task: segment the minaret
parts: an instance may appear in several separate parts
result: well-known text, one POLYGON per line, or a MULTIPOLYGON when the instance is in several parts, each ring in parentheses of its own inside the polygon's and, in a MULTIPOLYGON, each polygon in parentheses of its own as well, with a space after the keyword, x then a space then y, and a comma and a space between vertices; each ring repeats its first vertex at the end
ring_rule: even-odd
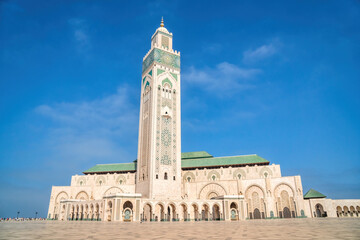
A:
POLYGON ((164 26, 164 22, 162 18, 160 26, 153 35, 151 39, 151 48, 143 59, 142 70, 140 111, 137 168, 136 187, 136 193, 141 193, 144 198, 159 199, 179 199, 181 196, 181 123, 180 100, 180 52, 174 51, 172 47, 172 40, 173 36, 164 26))

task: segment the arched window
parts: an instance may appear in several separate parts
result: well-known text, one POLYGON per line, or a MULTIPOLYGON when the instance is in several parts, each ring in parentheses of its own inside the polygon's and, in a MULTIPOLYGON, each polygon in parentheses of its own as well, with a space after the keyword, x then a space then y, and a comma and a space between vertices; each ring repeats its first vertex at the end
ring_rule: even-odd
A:
POLYGON ((166 181, 168 178, 168 176, 166 172, 165 171, 164 178, 166 181))
POLYGON ((80 181, 80 186, 84 185, 83 184, 83 181, 80 181))
POLYGON ((144 181, 145 178, 144 173, 142 177, 144 181))
POLYGON ((211 177, 214 182, 216 180, 216 176, 214 175, 211 176, 211 177))
POLYGON ((156 174, 156 179, 158 179, 158 174, 156 174))
POLYGON ((190 182, 191 182, 191 177, 187 177, 187 181, 190 182))
POLYGON ((241 174, 239 174, 237 175, 238 179, 241 179, 242 175, 241 177, 241 174))
POLYGON ((268 177, 268 173, 266 171, 264 174, 265 179, 266 178, 268 177))
POLYGON ((123 182, 123 180, 120 180, 119 182, 120 186, 123 182))
POLYGON ((103 182, 102 181, 101 179, 99 182, 100 187, 101 186, 103 182))

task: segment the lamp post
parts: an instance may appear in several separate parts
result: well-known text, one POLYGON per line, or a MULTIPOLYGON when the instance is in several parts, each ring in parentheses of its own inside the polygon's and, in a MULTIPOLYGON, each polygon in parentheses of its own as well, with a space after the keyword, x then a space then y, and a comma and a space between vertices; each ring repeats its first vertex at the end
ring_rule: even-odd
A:
POLYGON ((18 219, 20 212, 19 210, 17 213, 17 219, 18 219))
POLYGON ((35 215, 35 220, 37 217, 38 212, 36 210, 35 215))

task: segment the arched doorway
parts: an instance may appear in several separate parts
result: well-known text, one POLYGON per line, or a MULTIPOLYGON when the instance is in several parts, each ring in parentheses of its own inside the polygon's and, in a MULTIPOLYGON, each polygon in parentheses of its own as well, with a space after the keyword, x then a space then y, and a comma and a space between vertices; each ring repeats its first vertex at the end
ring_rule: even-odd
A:
POLYGON ((152 216, 153 216, 152 212, 152 208, 150 204, 145 204, 143 210, 143 219, 141 220, 146 221, 153 221, 152 216))
POLYGON ((296 204, 294 198, 294 193, 295 191, 288 185, 284 183, 280 183, 274 190, 274 194, 276 201, 277 216, 281 218, 294 218, 297 216, 296 209, 296 204))
POLYGON ((126 201, 123 205, 123 220, 126 222, 130 222, 132 221, 133 213, 133 206, 132 202, 128 201, 126 201))
POLYGON ((205 203, 202 207, 202 220, 207 221, 208 221, 209 217, 209 208, 205 203))
POLYGON ((261 217, 260 210, 257 208, 255 208, 253 213, 254 219, 261 219, 261 217))
POLYGON ((192 216, 195 221, 198 221, 199 219, 199 210, 196 204, 193 204, 192 207, 192 216))
POLYGON ((92 203, 90 206, 90 220, 93 220, 94 218, 94 207, 92 203))
POLYGON ((101 220, 100 217, 100 211, 99 204, 96 204, 95 209, 95 216, 97 221, 101 220))
POLYGON ((62 220, 65 220, 65 207, 66 209, 65 204, 63 204, 61 208, 60 219, 60 220, 64 221, 62 220))
POLYGON ((81 205, 80 210, 80 220, 83 220, 84 216, 84 207, 85 206, 81 205))
POLYGON ((344 216, 347 217, 348 217, 349 210, 347 206, 344 206, 343 210, 344 208, 344 216))
POLYGON ((283 212, 284 219, 285 218, 291 218, 291 213, 289 208, 288 207, 284 207, 283 212))
POLYGON ((342 215, 342 208, 339 206, 338 205, 336 209, 337 215, 337 217, 342 217, 343 213, 342 215))
POLYGON ((169 204, 167 210, 167 220, 170 221, 177 221, 177 219, 176 208, 174 204, 169 204))
POLYGON ((214 203, 213 210, 213 220, 218 221, 220 221, 220 209, 219 205, 215 204, 214 203))
POLYGON ((155 206, 155 221, 164 221, 165 211, 164 213, 164 208, 163 204, 159 203, 155 206))
POLYGON ((350 215, 351 217, 355 217, 356 215, 355 208, 352 206, 350 206, 350 215))
POLYGON ((77 205, 76 208, 76 216, 75 220, 79 220, 79 205, 77 205))
POLYGON ((73 205, 71 208, 71 220, 74 220, 75 216, 75 208, 73 205))
POLYGON ((180 220, 184 221, 188 221, 188 219, 187 206, 185 204, 181 204, 181 215, 180 219, 181 218, 180 220))
POLYGON ((107 221, 111 221, 112 219, 113 206, 112 201, 108 201, 107 217, 106 219, 107 221))
POLYGON ((234 202, 232 202, 230 206, 230 212, 231 220, 234 221, 238 220, 239 219, 238 214, 238 208, 236 203, 234 202))
POLYGON ((320 204, 316 204, 315 208, 316 210, 316 217, 326 217, 326 212, 324 210, 322 205, 320 204))
MULTIPOLYGON (((256 185, 253 185, 248 188, 245 192, 245 197, 247 204, 248 213, 248 217, 251 219, 258 219, 265 218, 265 208, 264 197, 264 193, 263 189, 256 185)), ((237 211, 238 213, 238 208, 237 211)))

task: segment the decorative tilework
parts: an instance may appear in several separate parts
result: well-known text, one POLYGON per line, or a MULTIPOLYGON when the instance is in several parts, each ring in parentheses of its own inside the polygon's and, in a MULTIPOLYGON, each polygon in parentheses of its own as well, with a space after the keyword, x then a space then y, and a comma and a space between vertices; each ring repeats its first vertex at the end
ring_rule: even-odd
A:
POLYGON ((173 87, 171 81, 167 78, 166 78, 162 81, 162 85, 166 84, 164 83, 169 83, 171 88, 173 87))
POLYGON ((178 80, 178 75, 173 73, 169 73, 175 78, 173 79, 178 80))
POLYGON ((165 72, 165 70, 159 69, 157 69, 157 75, 159 75, 164 72, 165 72))
POLYGON ((144 87, 144 89, 147 89, 145 88, 151 84, 147 81, 144 87))
POLYGON ((154 61, 168 67, 180 70, 180 56, 170 53, 167 52, 157 48, 154 48, 143 62, 142 71, 144 73, 154 61))

